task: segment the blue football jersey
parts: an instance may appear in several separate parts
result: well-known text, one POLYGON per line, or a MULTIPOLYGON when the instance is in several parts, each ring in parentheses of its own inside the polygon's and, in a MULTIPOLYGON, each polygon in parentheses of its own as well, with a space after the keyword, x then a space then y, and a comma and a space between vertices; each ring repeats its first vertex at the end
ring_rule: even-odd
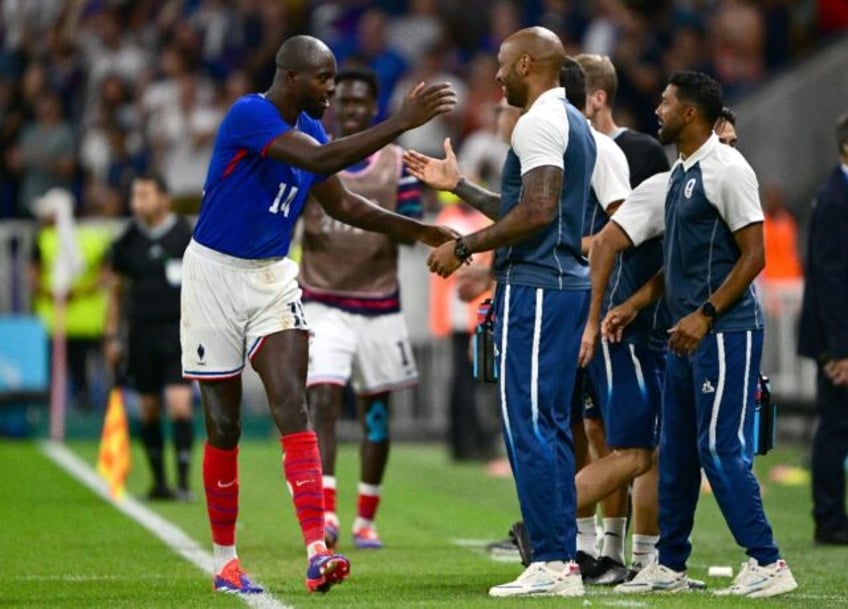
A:
POLYGON ((301 113, 294 127, 285 122, 274 105, 261 94, 249 94, 238 99, 229 110, 219 129, 205 184, 199 218, 194 233, 194 239, 206 247, 238 258, 261 259, 285 256, 288 252, 294 228, 303 208, 311 186, 324 177, 267 157, 268 148, 273 140, 290 129, 297 129, 324 145, 329 139, 320 121, 301 113))

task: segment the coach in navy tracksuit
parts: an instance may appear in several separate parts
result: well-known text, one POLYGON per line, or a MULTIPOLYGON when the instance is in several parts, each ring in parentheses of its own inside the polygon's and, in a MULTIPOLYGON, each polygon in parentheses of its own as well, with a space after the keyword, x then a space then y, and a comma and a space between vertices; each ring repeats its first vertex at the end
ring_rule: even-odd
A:
MULTIPOLYGON (((495 341, 498 349, 500 393, 506 443, 512 465, 522 513, 533 550, 534 562, 514 581, 490 588, 491 597, 537 595, 582 596, 584 592, 579 569, 575 562, 576 506, 574 450, 569 425, 569 404, 574 382, 579 345, 588 309, 589 284, 588 265, 580 250, 582 226, 597 151, 587 120, 566 99, 566 91, 557 85, 565 52, 557 35, 543 27, 520 30, 501 43, 498 75, 509 104, 526 110, 515 126, 502 177, 501 197, 459 179, 440 183, 497 221, 493 225, 435 249, 428 260, 431 271, 447 277, 474 252, 496 248, 495 274, 497 280, 495 341)), ((425 174, 417 175, 415 158, 406 160, 413 174, 432 185, 425 174)), ((419 167, 426 168, 432 160, 421 158, 419 167)))
POLYGON ((848 545, 848 520, 845 507, 845 481, 844 464, 848 450, 848 300, 848 113, 839 120, 836 131, 841 162, 830 174, 815 198, 809 230, 806 281, 802 312, 798 353, 818 361, 817 400, 819 422, 812 448, 812 475, 815 529, 815 540, 820 543, 848 545))
POLYGON ((669 330, 669 350, 663 396, 659 450, 659 560, 615 590, 633 593, 687 589, 686 564, 692 549, 690 540, 699 493, 701 467, 705 471, 728 528, 749 557, 731 586, 716 594, 765 598, 788 592, 798 587, 775 542, 763 508, 758 483, 752 471, 753 411, 763 338, 763 320, 752 282, 764 265, 763 220, 756 175, 737 150, 720 144, 712 128, 722 108, 720 85, 703 73, 679 72, 672 76, 656 112, 660 122, 659 139, 664 144, 675 143, 681 156, 672 168, 665 204, 664 292, 673 325, 669 330))

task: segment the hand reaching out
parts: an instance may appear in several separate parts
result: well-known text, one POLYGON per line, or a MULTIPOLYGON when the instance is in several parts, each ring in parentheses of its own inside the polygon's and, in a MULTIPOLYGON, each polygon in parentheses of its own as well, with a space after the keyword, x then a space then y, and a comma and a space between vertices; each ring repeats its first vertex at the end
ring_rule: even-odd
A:
POLYGON ((429 121, 436 116, 453 110, 457 103, 456 93, 449 83, 426 84, 422 81, 410 91, 405 97, 401 108, 396 116, 405 130, 409 130, 419 126, 429 121))
POLYGON ((404 162, 412 175, 434 189, 448 191, 455 189, 460 180, 461 176, 457 159, 451 144, 450 138, 444 140, 445 159, 437 159, 412 150, 405 151, 403 158, 404 162))

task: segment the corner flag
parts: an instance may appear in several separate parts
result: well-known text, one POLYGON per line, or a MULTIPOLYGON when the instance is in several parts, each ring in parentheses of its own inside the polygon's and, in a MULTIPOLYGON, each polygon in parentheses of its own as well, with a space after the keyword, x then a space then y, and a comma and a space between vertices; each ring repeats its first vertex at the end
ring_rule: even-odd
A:
POLYGON ((125 491, 125 481, 131 469, 130 447, 128 426, 122 391, 118 388, 113 388, 110 393, 101 439, 97 464, 97 472, 109 483, 111 496, 116 499, 123 496, 125 491))

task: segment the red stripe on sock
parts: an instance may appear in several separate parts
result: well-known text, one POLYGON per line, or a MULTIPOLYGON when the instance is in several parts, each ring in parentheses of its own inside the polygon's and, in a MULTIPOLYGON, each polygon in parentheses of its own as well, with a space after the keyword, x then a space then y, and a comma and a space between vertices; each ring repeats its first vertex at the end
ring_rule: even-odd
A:
POLYGON ((380 500, 380 495, 367 495, 359 493, 358 497, 357 512, 358 517, 369 520, 374 520, 376 515, 380 500))
POLYGON ((324 494, 321 463, 316 434, 312 430, 282 436, 281 443, 284 452, 283 463, 284 475, 291 488, 293 501, 306 546, 324 540, 324 494))
POLYGON ((230 546, 235 544, 235 528, 238 512, 239 485, 238 480, 238 448, 227 450, 218 449, 206 443, 204 447, 203 464, 203 479, 207 505, 207 511, 212 533, 213 542, 219 545, 230 546))

